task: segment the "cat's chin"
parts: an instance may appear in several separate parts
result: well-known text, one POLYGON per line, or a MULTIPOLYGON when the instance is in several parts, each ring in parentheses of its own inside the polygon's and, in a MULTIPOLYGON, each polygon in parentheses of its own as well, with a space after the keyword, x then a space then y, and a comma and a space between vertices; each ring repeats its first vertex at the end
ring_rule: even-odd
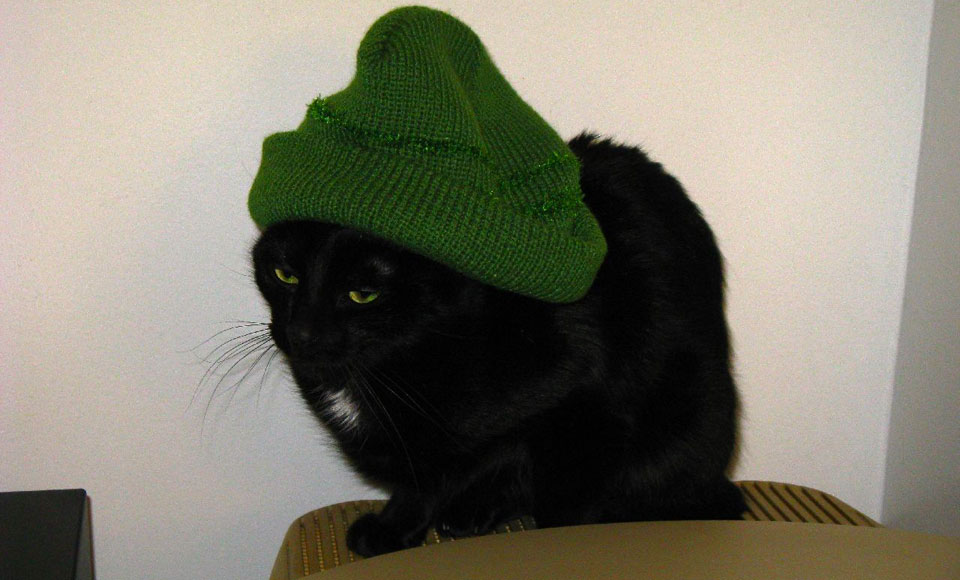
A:
POLYGON ((350 364, 344 361, 349 359, 343 355, 309 355, 305 356, 288 353, 286 357, 290 367, 297 371, 320 374, 345 374, 350 364))
POLYGON ((301 358, 287 356, 288 365, 301 389, 317 391, 326 390, 329 386, 344 385, 350 376, 350 370, 346 364, 329 361, 314 357, 308 358, 301 358))

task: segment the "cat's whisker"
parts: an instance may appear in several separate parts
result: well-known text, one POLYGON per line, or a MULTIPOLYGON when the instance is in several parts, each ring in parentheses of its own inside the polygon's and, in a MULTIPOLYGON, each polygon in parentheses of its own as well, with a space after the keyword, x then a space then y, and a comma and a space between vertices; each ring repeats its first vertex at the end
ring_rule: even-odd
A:
POLYGON ((235 275, 248 280, 255 281, 255 273, 248 271, 241 271, 231 267, 227 266, 222 266, 227 270, 235 275))
POLYGON ((267 348, 273 352, 267 361, 264 367, 264 371, 257 389, 256 404, 257 408, 259 408, 260 398, 271 364, 280 352, 278 348, 274 345, 267 348))
POLYGON ((259 355, 241 376, 237 382, 237 386, 249 377, 260 361, 273 347, 272 340, 268 337, 262 337, 258 339, 252 340, 246 352, 240 356, 224 375, 223 378, 227 376, 241 363, 247 358, 260 351, 259 355))
MULTIPOLYGON (((233 399, 241 384, 249 377, 260 362, 274 347, 268 342, 266 346, 247 369, 238 381, 231 387, 226 390, 230 390, 230 397, 227 402, 226 406, 228 406, 232 403, 233 399)), ((247 354, 244 358, 254 353, 263 346, 262 344, 254 350, 247 354)))
MULTIPOLYGON (((268 323, 247 321, 231 321, 227 323, 235 324, 234 325, 215 333, 195 346, 189 349, 177 352, 181 354, 189 352, 194 352, 213 340, 217 337, 223 334, 234 331, 241 328, 246 328, 256 326, 270 327, 268 323)), ((201 360, 206 360, 216 349, 215 350, 202 357, 201 360)))
POLYGON ((239 356, 248 350, 262 344, 268 338, 261 334, 252 334, 236 339, 232 339, 219 347, 215 351, 211 352, 210 356, 219 349, 227 348, 213 360, 209 361, 210 364, 198 383, 198 390, 204 385, 208 383, 211 378, 218 373, 222 366, 231 360, 239 356), (241 341, 228 347, 229 342, 234 342, 237 340, 241 341))
POLYGON ((221 321, 221 324, 233 324, 241 326, 270 326, 269 322, 247 320, 241 319, 236 319, 230 320, 221 321))
MULTIPOLYGON (((415 487, 419 490, 420 488, 419 482, 414 465, 407 446, 403 438, 402 433, 391 416, 388 409, 380 399, 375 390, 371 386, 363 373, 362 367, 350 365, 357 372, 370 396, 370 397, 382 411, 385 417, 390 424, 392 432, 396 435, 396 440, 407 461, 415 487)), ((360 389, 362 393, 363 387, 360 389)))
POLYGON ((193 406, 204 387, 212 382, 214 377, 219 375, 219 379, 215 382, 204 407, 201 424, 201 438, 204 433, 208 416, 214 401, 226 392, 230 391, 230 398, 225 406, 230 406, 238 388, 253 372, 266 355, 275 349, 268 324, 245 321, 237 321, 241 323, 215 334, 210 340, 228 331, 257 326, 263 327, 228 339, 209 352, 203 359, 208 360, 216 355, 200 380, 188 406, 188 410, 193 406), (232 377, 240 365, 250 360, 254 356, 253 361, 232 387, 223 391, 221 389, 228 377, 232 377), (220 371, 229 364, 225 371, 220 371))
POLYGON ((222 354, 229 356, 228 352, 232 349, 236 347, 242 346, 245 340, 260 338, 270 333, 269 328, 263 328, 247 332, 243 334, 230 338, 226 340, 202 357, 202 362, 214 362, 209 360, 216 355, 218 360, 222 354), (219 352, 224 350, 223 354, 219 352))
POLYGON ((324 382, 319 382, 318 384, 308 390, 306 390, 306 394, 311 395, 316 395, 322 391, 326 388, 324 382))
POLYGON ((409 397, 418 399, 421 405, 425 405, 432 412, 434 417, 447 423, 439 410, 431 401, 416 389, 412 388, 398 377, 391 375, 386 372, 381 370, 378 374, 382 380, 387 380, 395 387, 400 390, 409 397))
MULTIPOLYGON (((364 405, 370 412, 379 426, 381 431, 386 435, 389 440, 396 448, 397 444, 393 442, 393 433, 387 429, 380 417, 376 407, 371 403, 370 399, 375 395, 371 392, 368 399, 367 391, 369 387, 368 383, 363 382, 362 377, 358 377, 360 371, 348 363, 347 368, 350 377, 350 381, 355 387, 361 398, 364 405)), ((361 446, 365 445, 371 433, 368 431, 361 446)), ((416 480, 415 472, 414 479, 416 480)))
POLYGON ((216 358, 210 365, 198 383, 198 389, 202 387, 211 377, 217 373, 221 366, 242 353, 246 350, 260 346, 271 339, 269 336, 265 336, 261 331, 255 331, 225 342, 207 356, 212 356, 214 352, 223 348, 228 344, 237 340, 242 341, 230 347, 216 358))
POLYGON ((220 335, 229 332, 242 328, 257 327, 269 327, 270 323, 268 322, 244 320, 240 319, 234 320, 225 320, 217 323, 221 325, 231 325, 215 333, 210 337, 200 343, 198 347, 206 343, 220 335))
POLYGON ((246 339, 238 345, 235 345, 217 357, 206 370, 199 381, 185 412, 191 408, 196 401, 197 396, 203 387, 219 368, 223 364, 233 356, 235 352, 239 352, 251 342, 256 340, 261 337, 252 335, 258 335, 259 331, 253 333, 249 333, 228 340, 206 355, 208 357, 222 348, 227 344, 239 339, 246 339))
POLYGON ((367 375, 376 381, 399 401, 428 421, 435 425, 443 434, 459 445, 460 441, 450 430, 449 425, 430 403, 418 393, 414 396, 414 392, 402 387, 395 381, 391 380, 385 375, 376 372, 372 369, 366 368, 367 375), (417 401, 417 397, 429 406, 431 410, 426 409, 417 401))
POLYGON ((369 440, 369 432, 367 432, 364 436, 363 440, 360 443, 358 447, 359 450, 363 450, 369 440))
MULTIPOLYGON (((245 343, 243 349, 238 350, 232 355, 223 359, 222 364, 226 364, 231 359, 236 357, 236 359, 220 377, 214 389, 212 398, 218 397, 217 392, 225 379, 232 374, 235 369, 249 357, 258 352, 262 348, 270 344, 272 338, 268 337, 253 338, 247 343, 245 343)), ((247 369, 237 384, 242 381, 248 376, 250 369, 247 369)))
POLYGON ((412 388, 398 377, 393 376, 381 370, 378 374, 382 380, 388 381, 399 391, 408 398, 435 421, 439 427, 447 430, 447 434, 456 439, 450 432, 451 426, 443 414, 430 399, 424 396, 419 390, 412 388))
MULTIPOLYGON (((368 384, 362 380, 361 372, 353 365, 348 363, 346 367, 350 377, 350 381, 357 389, 365 406, 369 409, 380 426, 382 431, 387 434, 388 437, 392 437, 391 433, 387 430, 375 408, 368 398, 367 391, 370 390, 368 384)), ((370 392, 370 397, 374 396, 370 392)))
POLYGON ((204 408, 203 421, 204 425, 210 409, 215 399, 219 396, 221 387, 227 377, 231 374, 234 369, 251 355, 263 347, 267 343, 259 343, 250 346, 221 376, 214 386, 204 408))

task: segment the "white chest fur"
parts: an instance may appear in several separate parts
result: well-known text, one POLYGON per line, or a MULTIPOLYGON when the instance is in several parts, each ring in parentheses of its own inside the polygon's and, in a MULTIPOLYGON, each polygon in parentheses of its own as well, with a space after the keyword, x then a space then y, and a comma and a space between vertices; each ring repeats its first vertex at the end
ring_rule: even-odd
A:
POLYGON ((324 399, 324 406, 323 413, 326 419, 340 428, 349 431, 357 428, 359 416, 359 408, 356 402, 346 389, 326 393, 324 399))

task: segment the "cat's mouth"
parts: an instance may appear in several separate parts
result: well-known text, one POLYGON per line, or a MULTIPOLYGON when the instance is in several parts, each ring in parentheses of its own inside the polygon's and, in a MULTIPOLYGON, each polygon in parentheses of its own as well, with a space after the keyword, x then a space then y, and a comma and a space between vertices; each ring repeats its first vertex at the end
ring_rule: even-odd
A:
POLYGON ((346 372, 342 364, 314 356, 304 356, 284 351, 287 365, 300 385, 315 385, 314 390, 320 390, 325 385, 341 383, 346 372))
POLYGON ((305 355, 301 355, 286 353, 286 357, 289 364, 295 371, 322 374, 326 377, 330 375, 340 375, 346 373, 349 365, 341 355, 321 355, 315 354, 305 355))
POLYGON ((346 352, 344 348, 338 346, 334 347, 311 344, 301 346, 293 345, 288 341, 283 341, 283 344, 275 340, 291 365, 295 365, 306 368, 320 367, 325 368, 336 368, 347 365, 353 357, 352 353, 346 352))

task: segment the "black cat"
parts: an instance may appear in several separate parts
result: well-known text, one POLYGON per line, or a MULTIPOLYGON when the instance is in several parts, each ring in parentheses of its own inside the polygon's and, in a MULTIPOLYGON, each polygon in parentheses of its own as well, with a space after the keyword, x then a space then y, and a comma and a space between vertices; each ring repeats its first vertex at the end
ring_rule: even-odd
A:
POLYGON ((253 249, 257 283, 272 312, 271 336, 286 357, 305 400, 332 432, 357 471, 393 493, 381 514, 362 517, 348 530, 349 547, 367 557, 419 544, 430 526, 451 537, 482 533, 515 516, 529 513, 541 527, 603 522, 664 519, 738 519, 745 507, 740 493, 725 475, 735 444, 737 406, 723 306, 722 259, 709 227, 677 181, 639 150, 581 134, 569 144, 582 163, 581 182, 586 202, 601 224, 610 250, 588 295, 573 304, 549 303, 495 289, 369 234, 321 222, 285 222, 268 228, 253 249))

